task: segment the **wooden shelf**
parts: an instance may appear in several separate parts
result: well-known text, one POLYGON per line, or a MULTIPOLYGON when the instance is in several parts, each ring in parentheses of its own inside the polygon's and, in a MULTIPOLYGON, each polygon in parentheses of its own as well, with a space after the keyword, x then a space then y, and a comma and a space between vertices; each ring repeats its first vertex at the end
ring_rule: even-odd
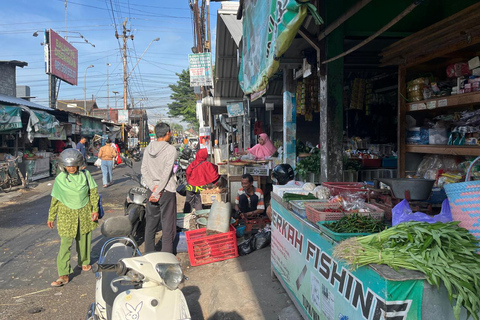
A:
POLYGON ((407 112, 412 112, 419 111, 430 110, 447 107, 457 107, 466 106, 474 104, 480 104, 480 91, 476 91, 478 92, 474 92, 442 97, 410 103, 406 104, 407 108, 407 112))
POLYGON ((405 152, 414 153, 437 154, 449 155, 470 156, 480 156, 480 146, 463 146, 441 145, 406 145, 405 152))

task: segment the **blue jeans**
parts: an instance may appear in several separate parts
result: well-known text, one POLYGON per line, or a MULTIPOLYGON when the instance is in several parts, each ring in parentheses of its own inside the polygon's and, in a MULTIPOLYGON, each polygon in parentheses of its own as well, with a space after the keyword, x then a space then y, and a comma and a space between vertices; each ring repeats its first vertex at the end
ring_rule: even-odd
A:
POLYGON ((101 167, 103 178, 103 184, 106 185, 113 182, 113 160, 102 160, 101 163, 101 167))

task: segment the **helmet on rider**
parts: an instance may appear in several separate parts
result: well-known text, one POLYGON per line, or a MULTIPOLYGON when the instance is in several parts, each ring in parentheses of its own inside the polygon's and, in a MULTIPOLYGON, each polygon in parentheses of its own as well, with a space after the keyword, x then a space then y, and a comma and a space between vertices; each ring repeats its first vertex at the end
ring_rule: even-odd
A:
POLYGON ((273 171, 271 176, 273 181, 277 183, 279 185, 284 185, 289 181, 294 179, 294 171, 292 167, 288 164, 281 164, 274 167, 273 171))
POLYGON ((61 170, 62 171, 66 171, 65 167, 77 167, 81 168, 86 165, 85 160, 85 159, 80 151, 76 149, 70 148, 63 151, 62 151, 59 157, 59 162, 58 164, 61 170))
POLYGON ((186 147, 182 150, 181 157, 182 159, 189 160, 192 155, 192 151, 193 152, 191 148, 187 147, 186 147))

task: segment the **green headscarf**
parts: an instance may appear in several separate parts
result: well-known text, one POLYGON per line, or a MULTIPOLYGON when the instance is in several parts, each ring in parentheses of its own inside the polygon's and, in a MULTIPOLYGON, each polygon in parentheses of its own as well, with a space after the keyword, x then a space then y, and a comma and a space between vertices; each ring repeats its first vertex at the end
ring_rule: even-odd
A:
POLYGON ((91 189, 97 188, 97 184, 88 171, 85 171, 85 174, 81 171, 78 171, 74 174, 67 174, 66 172, 62 172, 56 177, 52 191, 51 196, 57 199, 70 209, 82 209, 89 201, 89 193, 85 175, 87 176, 90 188, 91 189))

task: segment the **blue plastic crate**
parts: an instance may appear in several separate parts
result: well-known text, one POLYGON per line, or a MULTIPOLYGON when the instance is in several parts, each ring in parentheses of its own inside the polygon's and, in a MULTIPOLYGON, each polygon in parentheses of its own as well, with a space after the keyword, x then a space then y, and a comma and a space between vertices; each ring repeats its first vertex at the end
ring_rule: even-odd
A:
POLYGON ((391 157, 389 158, 383 158, 382 163, 382 167, 387 168, 397 168, 397 157, 391 157))

